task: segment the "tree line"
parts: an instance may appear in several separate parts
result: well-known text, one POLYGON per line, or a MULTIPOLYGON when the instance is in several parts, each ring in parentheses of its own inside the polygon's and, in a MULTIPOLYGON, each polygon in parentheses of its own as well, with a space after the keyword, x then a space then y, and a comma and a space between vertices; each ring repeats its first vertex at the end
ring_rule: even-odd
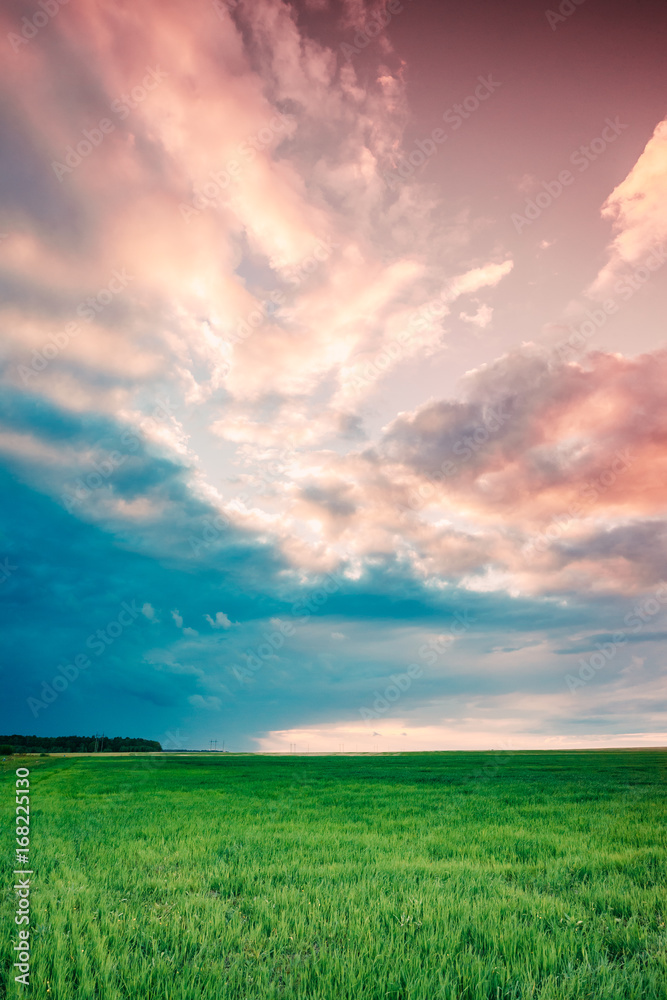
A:
POLYGON ((161 744, 157 741, 139 738, 95 736, 64 736, 54 737, 14 735, 0 735, 0 752, 5 753, 46 753, 103 752, 153 752, 162 750, 161 744))

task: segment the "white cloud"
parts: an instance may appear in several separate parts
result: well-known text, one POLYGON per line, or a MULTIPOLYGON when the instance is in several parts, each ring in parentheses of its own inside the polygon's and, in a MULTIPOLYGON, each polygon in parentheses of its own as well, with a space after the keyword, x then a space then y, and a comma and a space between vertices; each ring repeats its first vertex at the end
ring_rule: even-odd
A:
POLYGON ((493 308, 482 303, 474 314, 469 315, 464 312, 460 313, 460 318, 466 322, 470 323, 484 329, 490 324, 493 314, 493 308))
POLYGON ((217 611, 214 620, 208 613, 204 616, 206 621, 214 628, 222 628, 227 629, 231 627, 232 623, 227 615, 221 611, 217 611))

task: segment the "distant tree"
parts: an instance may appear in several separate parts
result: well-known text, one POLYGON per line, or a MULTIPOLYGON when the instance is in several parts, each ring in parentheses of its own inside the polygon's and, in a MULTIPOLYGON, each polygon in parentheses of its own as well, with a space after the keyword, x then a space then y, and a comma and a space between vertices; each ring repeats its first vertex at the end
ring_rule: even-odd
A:
POLYGON ((65 736, 53 737, 39 737, 35 735, 29 736, 14 734, 12 735, 0 735, 0 746, 5 745, 9 748, 9 752, 39 753, 44 752, 94 752, 103 748, 107 750, 143 752, 153 752, 162 750, 160 742, 138 738, 65 736))
POLYGON ((0 744, 0 755, 5 756, 9 756, 13 754, 14 750, 13 746, 8 744, 0 744))

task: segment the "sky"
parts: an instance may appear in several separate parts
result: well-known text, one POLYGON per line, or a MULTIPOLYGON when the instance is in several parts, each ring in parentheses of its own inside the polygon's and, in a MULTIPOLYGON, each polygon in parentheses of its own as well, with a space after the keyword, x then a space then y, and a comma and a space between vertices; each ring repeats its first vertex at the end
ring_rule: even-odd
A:
POLYGON ((667 542, 666 513, 667 111, 666 8, 597 0, 443 3, 432 0, 198 0, 190 4, 150 0, 4 1, 0 15, 3 50, 0 108, 0 596, 3 633, 0 732, 45 735, 101 733, 159 739, 164 747, 303 752, 550 748, 663 745, 666 737, 667 542))

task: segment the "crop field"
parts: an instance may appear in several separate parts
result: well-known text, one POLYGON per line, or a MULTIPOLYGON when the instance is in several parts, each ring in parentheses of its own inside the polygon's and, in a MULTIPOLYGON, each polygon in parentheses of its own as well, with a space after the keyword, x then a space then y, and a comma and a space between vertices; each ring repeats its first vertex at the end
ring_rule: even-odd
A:
POLYGON ((667 997, 666 752, 637 750, 418 754, 323 757, 224 755, 43 758, 10 758, 2 774, 2 919, 0 926, 4 997, 61 1000, 303 1000, 497 1000, 501 998, 653 1000, 667 997), (17 765, 30 768, 31 967, 29 988, 14 982, 14 784, 17 765))

